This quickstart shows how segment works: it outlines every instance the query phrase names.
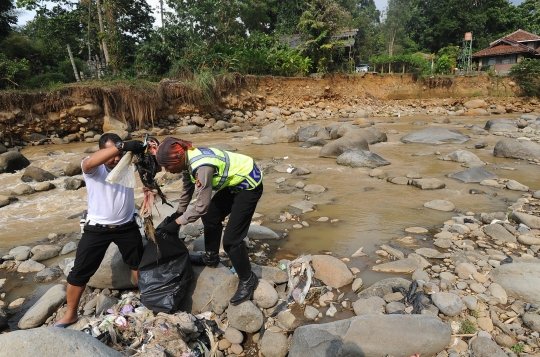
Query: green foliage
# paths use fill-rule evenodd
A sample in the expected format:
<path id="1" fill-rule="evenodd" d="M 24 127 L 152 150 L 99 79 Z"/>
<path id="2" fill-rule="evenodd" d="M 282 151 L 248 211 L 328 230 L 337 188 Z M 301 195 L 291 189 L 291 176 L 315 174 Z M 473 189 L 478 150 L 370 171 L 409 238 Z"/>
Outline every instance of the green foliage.
<path id="1" fill-rule="evenodd" d="M 51 85 L 55 85 L 59 83 L 67 83 L 71 81 L 64 75 L 60 73 L 47 73 L 45 74 L 38 75 L 30 78 L 23 83 L 23 87 L 31 89 L 47 88 L 51 86 Z"/>
<path id="2" fill-rule="evenodd" d="M 300 33 L 305 41 L 301 46 L 302 51 L 311 58 L 319 73 L 326 73 L 333 62 L 333 57 L 339 53 L 345 47 L 345 42 L 335 37 L 344 26 L 348 19 L 348 15 L 340 5 L 333 0 L 315 0 L 308 4 L 308 8 L 302 15 L 298 24 L 298 29 Z"/>
<path id="3" fill-rule="evenodd" d="M 15 60 L 8 59 L 6 55 L 0 52 L 0 88 L 15 88 L 19 85 L 21 81 L 28 77 L 30 73 L 29 65 L 29 61 L 27 59 Z"/>
<path id="4" fill-rule="evenodd" d="M 430 71 L 430 63 L 422 56 L 424 55 L 417 53 L 419 54 L 389 56 L 387 55 L 375 56 L 370 59 L 371 63 L 383 72 L 386 71 L 403 72 L 407 73 L 428 74 Z"/>
<path id="5" fill-rule="evenodd" d="M 525 344 L 523 342 L 519 342 L 519 343 L 515 345 L 510 348 L 513 352 L 517 353 L 521 353 L 525 351 L 524 350 Z"/>
<path id="6" fill-rule="evenodd" d="M 469 320 L 466 319 L 461 322 L 461 326 L 459 332 L 459 334 L 471 334 L 475 333 L 477 329 L 476 328 L 475 324 Z"/>
<path id="7" fill-rule="evenodd" d="M 61 62 L 58 64 L 58 72 L 67 78 L 69 82 L 75 82 L 76 80 L 74 73 L 72 64 L 70 60 L 66 60 Z M 74 58 L 74 61 L 79 72 L 84 70 L 85 69 L 85 65 L 83 61 L 82 60 L 78 58 Z"/>
<path id="8" fill-rule="evenodd" d="M 524 59 L 518 63 L 511 68 L 510 75 L 518 84 L 523 92 L 527 96 L 535 96 L 540 98 L 540 60 L 536 59 Z"/>
<path id="9" fill-rule="evenodd" d="M 441 55 L 438 59 L 435 64 L 435 72 L 438 74 L 446 75 L 451 73 L 452 69 L 455 65 L 451 59 L 446 55 Z"/>
<path id="10" fill-rule="evenodd" d="M 11 26 L 17 24 L 17 18 L 13 10 L 15 9 L 14 5 L 12 0 L 2 0 L 0 3 L 0 41 L 7 37 L 12 30 Z"/>

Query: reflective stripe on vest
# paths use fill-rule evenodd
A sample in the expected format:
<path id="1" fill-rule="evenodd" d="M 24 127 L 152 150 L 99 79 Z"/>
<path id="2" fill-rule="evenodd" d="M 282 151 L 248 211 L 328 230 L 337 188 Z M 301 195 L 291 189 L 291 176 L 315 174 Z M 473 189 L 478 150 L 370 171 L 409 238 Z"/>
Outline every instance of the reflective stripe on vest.
<path id="1" fill-rule="evenodd" d="M 213 148 L 196 148 L 193 150 L 188 151 L 188 156 L 190 168 L 190 172 L 191 180 L 195 183 L 195 179 L 192 173 L 202 166 L 211 166 L 217 168 L 217 173 L 215 173 L 212 182 L 213 189 L 219 190 L 225 187 L 229 187 L 237 189 L 254 189 L 262 180 L 262 173 L 255 164 L 252 158 L 241 154 L 229 153 L 225 151 Z"/>

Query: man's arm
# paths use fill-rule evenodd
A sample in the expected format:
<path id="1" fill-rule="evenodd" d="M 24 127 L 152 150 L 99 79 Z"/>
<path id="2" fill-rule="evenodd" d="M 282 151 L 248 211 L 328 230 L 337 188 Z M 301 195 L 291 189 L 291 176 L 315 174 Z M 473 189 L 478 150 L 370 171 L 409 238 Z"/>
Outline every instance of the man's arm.
<path id="1" fill-rule="evenodd" d="M 210 166 L 203 166 L 197 169 L 197 184 L 192 185 L 194 190 L 196 185 L 196 196 L 197 200 L 195 205 L 186 211 L 176 220 L 181 226 L 195 221 L 200 217 L 207 213 L 212 196 L 212 180 L 214 172 L 214 168 Z"/>
<path id="2" fill-rule="evenodd" d="M 91 174 L 96 171 L 97 167 L 98 167 L 119 154 L 119 150 L 113 145 L 99 150 L 83 160 L 81 166 L 83 172 L 87 174 Z"/>

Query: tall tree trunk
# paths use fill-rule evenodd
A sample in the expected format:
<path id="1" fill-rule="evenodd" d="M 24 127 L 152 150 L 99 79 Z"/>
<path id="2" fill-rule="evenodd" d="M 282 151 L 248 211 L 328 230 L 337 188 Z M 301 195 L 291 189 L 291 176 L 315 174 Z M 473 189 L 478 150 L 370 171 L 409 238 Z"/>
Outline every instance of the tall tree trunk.
<path id="1" fill-rule="evenodd" d="M 81 81 L 74 59 L 71 49 L 69 44 L 67 44 L 67 48 L 69 56 L 74 72 L 75 77 L 77 82 L 79 82 Z"/>
<path id="2" fill-rule="evenodd" d="M 164 25 L 163 8 L 163 0 L 160 0 L 160 10 L 161 24 L 162 30 L 163 31 Z M 162 32 L 162 42 L 165 43 L 165 38 L 163 32 Z"/>
<path id="3" fill-rule="evenodd" d="M 97 4 L 97 10 L 100 29 L 100 31 L 103 37 L 105 35 L 105 31 L 103 21 L 102 13 L 101 0 L 96 0 Z M 110 59 L 105 38 L 102 38 L 102 45 L 106 63 L 108 65 L 110 61 Z"/>
<path id="4" fill-rule="evenodd" d="M 88 59 L 90 62 L 91 58 L 91 45 L 90 41 L 91 25 L 91 10 L 92 0 L 89 0 L 88 3 L 88 20 L 87 39 L 88 55 Z"/>

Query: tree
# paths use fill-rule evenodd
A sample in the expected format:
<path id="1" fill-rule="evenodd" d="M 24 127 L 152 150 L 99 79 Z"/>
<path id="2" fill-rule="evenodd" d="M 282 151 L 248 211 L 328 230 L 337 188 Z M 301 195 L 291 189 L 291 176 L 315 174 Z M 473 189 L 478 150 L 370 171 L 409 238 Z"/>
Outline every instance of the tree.
<path id="1" fill-rule="evenodd" d="M 407 24 L 411 19 L 411 0 L 389 0 L 385 18 L 382 29 L 387 45 L 387 52 L 389 56 L 393 56 L 397 47 L 399 47 L 399 52 L 403 52 L 402 50 L 408 41 L 408 36 L 405 30 Z"/>
<path id="2" fill-rule="evenodd" d="M 510 76 L 514 78 L 526 96 L 535 96 L 540 98 L 540 60 L 536 59 L 530 59 L 526 58 L 517 64 L 512 67 L 510 72 Z"/>
<path id="3" fill-rule="evenodd" d="M 517 7 L 523 24 L 521 28 L 529 32 L 539 34 L 540 32 L 540 1 L 536 0 L 526 0 Z"/>
<path id="4" fill-rule="evenodd" d="M 338 3 L 332 0 L 315 0 L 308 4 L 308 8 L 301 16 L 298 26 L 299 31 L 305 41 L 301 46 L 304 52 L 310 57 L 317 68 L 317 72 L 326 73 L 333 64 L 333 56 L 345 45 L 344 41 L 340 41 L 337 36 L 344 27 L 344 24 L 349 20 L 348 15 Z"/>
<path id="5" fill-rule="evenodd" d="M 0 41 L 7 37 L 11 31 L 11 26 L 17 24 L 17 18 L 13 12 L 15 8 L 13 4 L 13 0 L 2 0 L 0 3 Z"/>

